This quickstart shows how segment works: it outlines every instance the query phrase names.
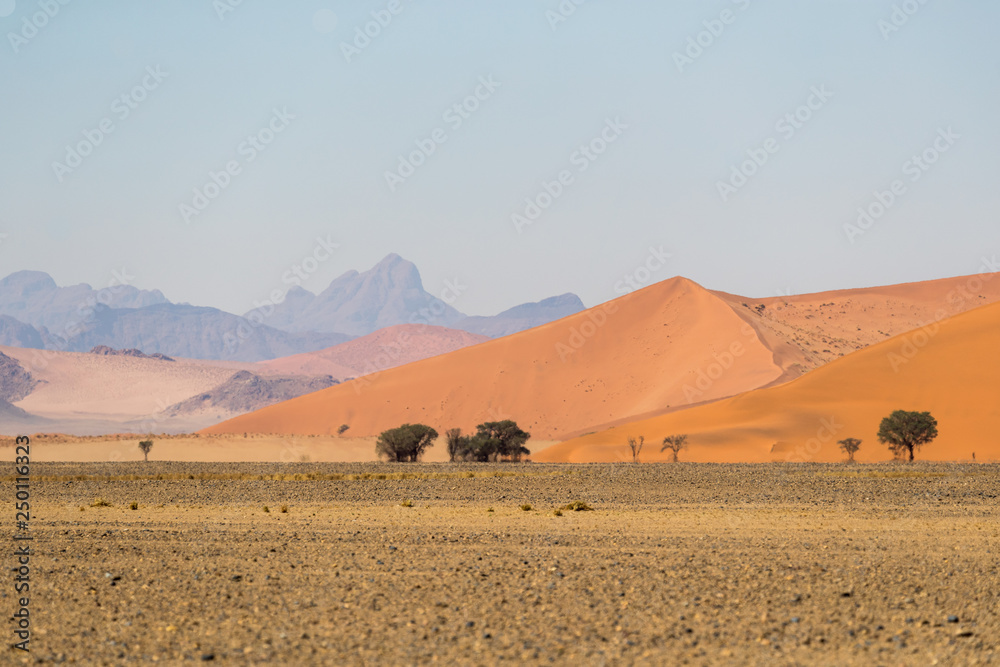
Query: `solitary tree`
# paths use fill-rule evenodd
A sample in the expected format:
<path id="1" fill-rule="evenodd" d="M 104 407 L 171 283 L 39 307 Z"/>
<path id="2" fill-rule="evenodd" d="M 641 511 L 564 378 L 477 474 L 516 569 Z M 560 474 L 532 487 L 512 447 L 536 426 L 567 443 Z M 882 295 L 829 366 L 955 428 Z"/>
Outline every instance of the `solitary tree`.
<path id="1" fill-rule="evenodd" d="M 896 458 L 903 458 L 907 453 L 909 461 L 914 461 L 914 449 L 934 440 L 938 436 L 937 422 L 929 412 L 913 412 L 898 410 L 882 420 L 877 436 L 880 442 L 887 445 Z"/>
<path id="2" fill-rule="evenodd" d="M 855 438 L 846 438 L 846 439 L 838 441 L 840 448 L 848 455 L 848 461 L 853 463 L 855 459 L 854 458 L 855 453 L 859 450 L 862 440 Z"/>
<path id="3" fill-rule="evenodd" d="M 672 462 L 678 462 L 679 458 L 679 452 L 683 449 L 687 448 L 687 434 L 681 434 L 664 437 L 661 452 L 669 449 L 672 453 Z"/>
<path id="4" fill-rule="evenodd" d="M 639 463 L 639 456 L 644 443 L 644 436 L 639 436 L 637 440 L 634 436 L 627 436 L 627 444 L 631 452 L 632 459 L 633 463 Z"/>
<path id="5" fill-rule="evenodd" d="M 397 428 L 385 431 L 379 435 L 376 444 L 376 452 L 378 456 L 392 462 L 414 462 L 420 459 L 427 447 L 431 446 L 438 436 L 437 432 L 431 427 L 421 424 L 405 424 Z"/>
<path id="6" fill-rule="evenodd" d="M 153 440 L 144 440 L 140 441 L 138 446 L 144 455 L 144 460 L 148 462 L 148 455 L 153 446 Z"/>
<path id="7" fill-rule="evenodd" d="M 348 424 L 342 424 L 337 430 L 338 435 L 343 435 L 343 433 L 347 431 L 350 427 Z"/>

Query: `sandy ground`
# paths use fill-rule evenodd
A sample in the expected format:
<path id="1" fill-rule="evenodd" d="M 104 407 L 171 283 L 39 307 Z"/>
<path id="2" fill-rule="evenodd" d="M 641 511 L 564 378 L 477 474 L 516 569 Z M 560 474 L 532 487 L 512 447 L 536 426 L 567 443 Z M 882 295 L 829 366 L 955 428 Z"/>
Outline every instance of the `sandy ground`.
<path id="1" fill-rule="evenodd" d="M 644 465 L 222 464 L 113 463 L 33 465 L 32 654 L 6 650 L 5 664 L 57 661 L 106 665 L 213 660 L 225 664 L 343 664 L 778 665 L 983 665 L 998 660 L 996 548 L 1000 531 L 995 504 L 1000 467 L 981 465 L 666 464 Z M 554 508 L 579 499 L 595 509 L 554 515 Z M 0 606 L 13 609 L 11 585 L 0 586 Z M 98 496 L 111 506 L 91 507 Z"/>
<path id="2" fill-rule="evenodd" d="M 376 437 L 320 436 L 289 436 L 256 434 L 211 436 L 187 435 L 153 435 L 154 446 L 149 455 L 150 462 L 160 461 L 183 462 L 263 462 L 287 463 L 300 462 L 376 462 Z M 138 444 L 145 436 L 122 434 L 107 436 L 82 437 L 57 434 L 36 434 L 31 436 L 33 460 L 41 462 L 65 461 L 82 462 L 126 462 L 144 460 Z M 428 462 L 442 462 L 448 459 L 446 446 L 442 436 L 427 450 L 424 460 Z M 555 441 L 532 441 L 527 444 L 534 453 L 557 444 Z M 0 438 L 0 451 L 13 445 L 13 438 Z"/>
<path id="3" fill-rule="evenodd" d="M 541 453 L 536 459 L 551 461 L 612 461 L 621 459 L 628 435 L 643 435 L 653 443 L 644 460 L 665 460 L 669 453 L 660 453 L 658 444 L 666 434 L 688 433 L 691 448 L 681 455 L 692 461 L 742 461 L 795 460 L 836 461 L 844 458 L 837 441 L 851 436 L 864 440 L 857 459 L 864 461 L 890 459 L 887 448 L 876 441 L 880 420 L 896 409 L 928 411 L 938 420 L 939 437 L 918 452 L 918 457 L 931 460 L 966 460 L 975 453 L 979 460 L 1000 460 L 1000 382 L 996 381 L 1000 362 L 997 332 L 1000 328 L 1000 303 L 988 305 L 870 347 L 826 365 L 784 385 L 764 389 L 689 410 L 640 421 L 565 442 Z"/>

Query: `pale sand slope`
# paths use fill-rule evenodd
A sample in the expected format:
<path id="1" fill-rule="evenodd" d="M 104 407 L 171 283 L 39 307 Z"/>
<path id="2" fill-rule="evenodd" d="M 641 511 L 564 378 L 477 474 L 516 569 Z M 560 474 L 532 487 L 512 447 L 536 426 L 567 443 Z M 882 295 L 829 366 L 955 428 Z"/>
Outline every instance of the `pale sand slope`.
<path id="1" fill-rule="evenodd" d="M 541 461 L 612 461 L 624 459 L 626 436 L 642 434 L 651 442 L 641 456 L 644 461 L 666 461 L 669 453 L 660 454 L 658 444 L 666 434 L 688 433 L 691 449 L 682 452 L 682 459 L 694 461 L 836 461 L 844 459 L 836 441 L 852 436 L 864 440 L 857 458 L 860 462 L 891 459 L 886 446 L 878 444 L 876 436 L 881 419 L 897 409 L 930 412 L 939 421 L 939 438 L 917 452 L 917 458 L 931 460 L 964 460 L 975 452 L 979 461 L 999 459 L 1000 451 L 1000 384 L 996 375 L 1000 366 L 1000 304 L 991 304 L 875 345 L 829 364 L 785 385 L 758 390 L 700 407 L 631 423 L 554 445 L 532 458 Z"/>
<path id="2" fill-rule="evenodd" d="M 406 324 L 388 327 L 362 337 L 319 351 L 295 355 L 258 363 L 259 368 L 278 374 L 319 375 L 331 375 L 341 380 L 357 377 L 446 353 L 490 340 L 488 337 L 443 327 L 418 324 Z"/>
<path id="3" fill-rule="evenodd" d="M 844 355 L 936 321 L 1000 300 L 1000 273 L 982 273 L 975 275 L 880 287 L 844 290 L 785 297 L 755 299 L 719 292 L 713 292 L 732 306 L 736 312 L 749 322 L 775 352 L 776 360 L 787 372 L 782 380 L 790 379 Z M 983 260 L 983 268 L 987 269 L 996 263 Z"/>
<path id="4" fill-rule="evenodd" d="M 33 414 L 54 419 L 97 419 L 119 421 L 144 418 L 154 414 L 172 404 L 222 383 L 241 367 L 252 368 L 252 364 L 235 365 L 179 359 L 172 362 L 151 359 L 1 347 L 0 351 L 16 359 L 39 383 L 26 398 L 18 402 L 17 406 Z"/>
<path id="5" fill-rule="evenodd" d="M 721 299 L 689 280 L 676 277 L 547 325 L 383 372 L 254 412 L 207 429 L 205 433 L 257 433 L 330 434 L 342 423 L 350 424 L 352 435 L 372 435 L 405 422 L 422 422 L 442 432 L 456 426 L 468 431 L 483 421 L 512 418 L 539 439 L 557 439 L 583 428 L 688 404 L 697 390 L 697 400 L 716 399 L 766 384 L 781 376 L 783 369 L 774 363 L 772 351 L 759 340 L 752 329 Z M 721 359 L 730 369 L 702 389 L 694 389 L 696 380 Z M 739 354 L 729 352 L 738 344 Z"/>

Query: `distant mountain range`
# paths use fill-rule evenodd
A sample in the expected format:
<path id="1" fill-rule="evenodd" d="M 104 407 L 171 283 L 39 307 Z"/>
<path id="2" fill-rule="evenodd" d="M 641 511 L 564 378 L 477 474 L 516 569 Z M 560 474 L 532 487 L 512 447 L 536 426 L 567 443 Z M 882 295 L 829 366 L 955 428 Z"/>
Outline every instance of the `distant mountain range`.
<path id="1" fill-rule="evenodd" d="M 158 290 L 141 290 L 125 284 L 97 290 L 86 284 L 60 288 L 46 272 L 20 271 L 0 280 L 0 346 L 84 352 L 100 345 L 187 358 L 244 361 L 259 361 L 319 350 L 395 325 L 416 323 L 448 327 L 497 338 L 583 311 L 584 306 L 576 295 L 567 294 L 534 303 L 523 304 L 492 317 L 469 317 L 425 291 L 416 265 L 392 253 L 367 272 L 346 271 L 318 295 L 295 286 L 289 291 L 283 301 L 268 312 L 262 309 L 239 316 L 214 308 L 172 303 Z"/>

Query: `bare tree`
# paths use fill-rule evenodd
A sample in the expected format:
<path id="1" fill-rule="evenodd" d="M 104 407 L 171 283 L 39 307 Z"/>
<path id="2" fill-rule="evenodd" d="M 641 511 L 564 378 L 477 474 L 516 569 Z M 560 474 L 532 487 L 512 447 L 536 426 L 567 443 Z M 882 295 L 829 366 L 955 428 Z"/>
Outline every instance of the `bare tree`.
<path id="1" fill-rule="evenodd" d="M 665 451 L 669 449 L 672 453 L 672 462 L 679 462 L 679 452 L 683 449 L 687 448 L 687 434 L 680 434 L 678 435 L 672 435 L 668 436 L 663 439 L 663 444 L 661 448 L 661 452 Z"/>
<path id="2" fill-rule="evenodd" d="M 848 455 L 848 462 L 855 463 L 854 455 L 859 450 L 862 440 L 855 438 L 846 438 L 846 439 L 838 441 L 840 448 Z"/>
<path id="3" fill-rule="evenodd" d="M 145 440 L 139 442 L 138 446 L 144 455 L 144 460 L 148 462 L 148 455 L 153 446 L 153 440 Z"/>
<path id="4" fill-rule="evenodd" d="M 347 431 L 350 427 L 348 424 L 342 424 L 337 430 L 337 434 L 339 435 L 343 435 L 343 433 Z"/>
<path id="5" fill-rule="evenodd" d="M 631 452 L 633 463 L 639 463 L 639 455 L 644 443 L 644 436 L 639 436 L 638 439 L 629 435 L 627 438 L 627 444 Z"/>

